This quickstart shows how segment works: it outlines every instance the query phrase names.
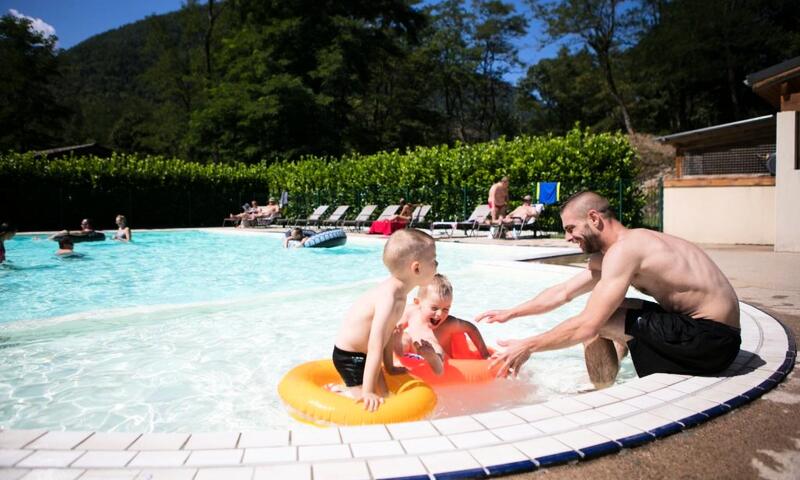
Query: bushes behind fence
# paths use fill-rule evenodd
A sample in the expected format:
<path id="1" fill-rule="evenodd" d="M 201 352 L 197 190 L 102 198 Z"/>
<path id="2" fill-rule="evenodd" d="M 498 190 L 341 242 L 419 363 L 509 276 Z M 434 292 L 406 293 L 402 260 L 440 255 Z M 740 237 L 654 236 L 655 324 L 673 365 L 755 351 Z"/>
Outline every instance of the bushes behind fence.
<path id="1" fill-rule="evenodd" d="M 404 152 L 395 151 L 366 155 L 353 154 L 337 159 L 310 157 L 267 165 L 223 164 L 203 164 L 159 157 L 116 154 L 110 158 L 76 157 L 49 159 L 27 154 L 8 153 L 0 156 L 0 221 L 13 221 L 23 230 L 50 230 L 76 227 L 80 217 L 93 217 L 98 228 L 112 228 L 116 213 L 126 214 L 133 227 L 164 227 L 217 226 L 228 213 L 240 211 L 240 205 L 254 198 L 263 204 L 269 195 L 277 197 L 285 190 L 290 194 L 287 215 L 306 216 L 316 204 L 350 204 L 352 213 L 368 202 L 383 206 L 397 202 L 401 196 L 413 201 L 433 204 L 432 219 L 462 218 L 478 203 L 485 203 L 489 186 L 504 174 L 511 178 L 511 200 L 516 201 L 531 190 L 535 181 L 561 181 L 562 196 L 583 189 L 593 189 L 607 196 L 627 224 L 638 224 L 641 218 L 642 196 L 634 182 L 636 171 L 635 153 L 622 134 L 595 134 L 576 128 L 564 136 L 521 137 L 472 145 L 421 147 Z M 551 223 L 555 223 L 554 209 L 550 209 Z"/>

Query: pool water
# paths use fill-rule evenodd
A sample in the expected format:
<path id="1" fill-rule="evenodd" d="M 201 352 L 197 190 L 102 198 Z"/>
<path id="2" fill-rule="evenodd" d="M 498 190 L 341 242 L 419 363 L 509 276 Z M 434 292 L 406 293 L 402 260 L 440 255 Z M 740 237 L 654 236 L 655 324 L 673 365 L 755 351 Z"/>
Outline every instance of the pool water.
<path id="1" fill-rule="evenodd" d="M 386 275 L 380 259 L 382 241 L 351 239 L 347 246 L 334 249 L 281 249 L 281 236 L 265 234 L 235 235 L 197 231 L 165 232 L 137 232 L 133 244 L 108 242 L 76 244 L 84 259 L 57 259 L 53 242 L 20 235 L 5 244 L 10 263 L 0 267 L 0 423 L 1 427 L 115 431 L 234 431 L 283 427 L 291 422 L 275 391 L 279 379 L 296 363 L 328 357 L 343 314 L 358 295 Z M 439 271 L 449 276 L 455 291 L 452 314 L 468 320 L 487 308 L 512 306 L 564 278 L 564 272 L 505 268 L 484 263 L 486 259 L 500 260 L 521 255 L 517 250 L 438 243 Z M 589 388 L 580 346 L 567 350 L 538 354 L 530 360 L 520 379 L 494 382 L 488 386 L 442 389 L 435 416 L 448 416 L 531 403 Z M 541 332 L 583 308 L 581 299 L 550 314 L 479 327 L 490 345 L 503 338 L 519 338 Z M 620 381 L 635 376 L 629 362 L 624 363 Z"/>

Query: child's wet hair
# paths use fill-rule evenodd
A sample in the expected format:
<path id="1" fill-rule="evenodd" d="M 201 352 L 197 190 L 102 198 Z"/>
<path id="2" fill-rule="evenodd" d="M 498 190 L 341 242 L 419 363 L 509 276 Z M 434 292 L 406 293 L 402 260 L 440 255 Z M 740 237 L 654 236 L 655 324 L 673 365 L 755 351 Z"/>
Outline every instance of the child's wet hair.
<path id="1" fill-rule="evenodd" d="M 421 299 L 430 298 L 434 298 L 443 299 L 452 298 L 453 294 L 453 289 L 452 285 L 446 276 L 438 273 L 434 275 L 434 276 L 431 282 L 426 286 L 420 286 L 418 289 L 417 297 Z"/>
<path id="2" fill-rule="evenodd" d="M 423 253 L 429 249 L 435 249 L 435 242 L 433 238 L 426 233 L 416 229 L 405 229 L 394 232 L 384 246 L 383 257 L 383 261 L 389 271 L 393 273 L 400 272 L 408 263 L 419 260 Z"/>

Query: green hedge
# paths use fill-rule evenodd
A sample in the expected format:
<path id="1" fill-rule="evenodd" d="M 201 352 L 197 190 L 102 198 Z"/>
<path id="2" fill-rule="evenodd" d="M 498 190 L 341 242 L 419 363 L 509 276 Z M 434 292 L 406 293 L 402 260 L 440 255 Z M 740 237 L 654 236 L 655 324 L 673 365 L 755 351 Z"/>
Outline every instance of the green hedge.
<path id="1" fill-rule="evenodd" d="M 76 227 L 80 217 L 94 217 L 98 228 L 112 228 L 115 214 L 125 213 L 134 227 L 216 226 L 230 212 L 238 211 L 241 204 L 255 197 L 261 203 L 285 190 L 289 192 L 290 202 L 287 215 L 306 216 L 316 204 L 350 204 L 353 215 L 363 204 L 376 203 L 382 207 L 394 203 L 402 196 L 412 201 L 434 204 L 430 219 L 460 218 L 469 213 L 476 204 L 485 202 L 489 186 L 504 174 L 511 178 L 512 205 L 538 181 L 561 181 L 562 197 L 581 189 L 592 189 L 608 196 L 626 224 L 638 225 L 641 219 L 642 196 L 634 182 L 636 171 L 635 153 L 622 134 L 595 134 L 576 128 L 563 137 L 521 137 L 472 145 L 421 147 L 406 152 L 392 151 L 366 156 L 355 154 L 338 159 L 308 157 L 292 162 L 280 162 L 269 165 L 203 164 L 151 156 L 115 155 L 110 158 L 74 157 L 50 160 L 28 154 L 0 154 L 0 181 L 4 187 L 0 200 L 0 221 L 13 221 L 23 230 L 46 230 Z M 551 228 L 559 228 L 552 208 L 548 215 Z"/>

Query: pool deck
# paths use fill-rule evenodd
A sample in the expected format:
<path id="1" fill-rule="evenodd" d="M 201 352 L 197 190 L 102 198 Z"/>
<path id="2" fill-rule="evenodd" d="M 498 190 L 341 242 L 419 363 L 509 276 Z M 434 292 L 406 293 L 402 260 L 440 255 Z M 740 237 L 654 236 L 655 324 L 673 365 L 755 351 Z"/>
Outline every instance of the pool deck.
<path id="1" fill-rule="evenodd" d="M 505 411 L 404 424 L 319 430 L 306 428 L 267 432 L 163 434 L 21 431 L 0 431 L 0 479 L 149 478 L 223 479 L 292 478 L 341 480 L 367 478 L 474 478 L 534 471 L 507 478 L 527 478 L 544 474 L 555 478 L 628 478 L 800 478 L 800 382 L 794 369 L 782 383 L 776 383 L 794 366 L 800 313 L 800 254 L 772 253 L 771 247 L 703 246 L 734 284 L 741 301 L 758 308 L 743 306 L 743 348 L 756 355 L 741 355 L 726 377 L 691 377 L 658 374 L 604 390 Z M 541 239 L 498 241 L 485 238 L 458 238 L 444 241 L 564 247 L 563 239 Z M 581 256 L 553 259 L 548 262 L 581 265 Z M 519 268 L 554 268 L 535 264 Z M 788 333 L 771 316 L 782 322 Z"/>

